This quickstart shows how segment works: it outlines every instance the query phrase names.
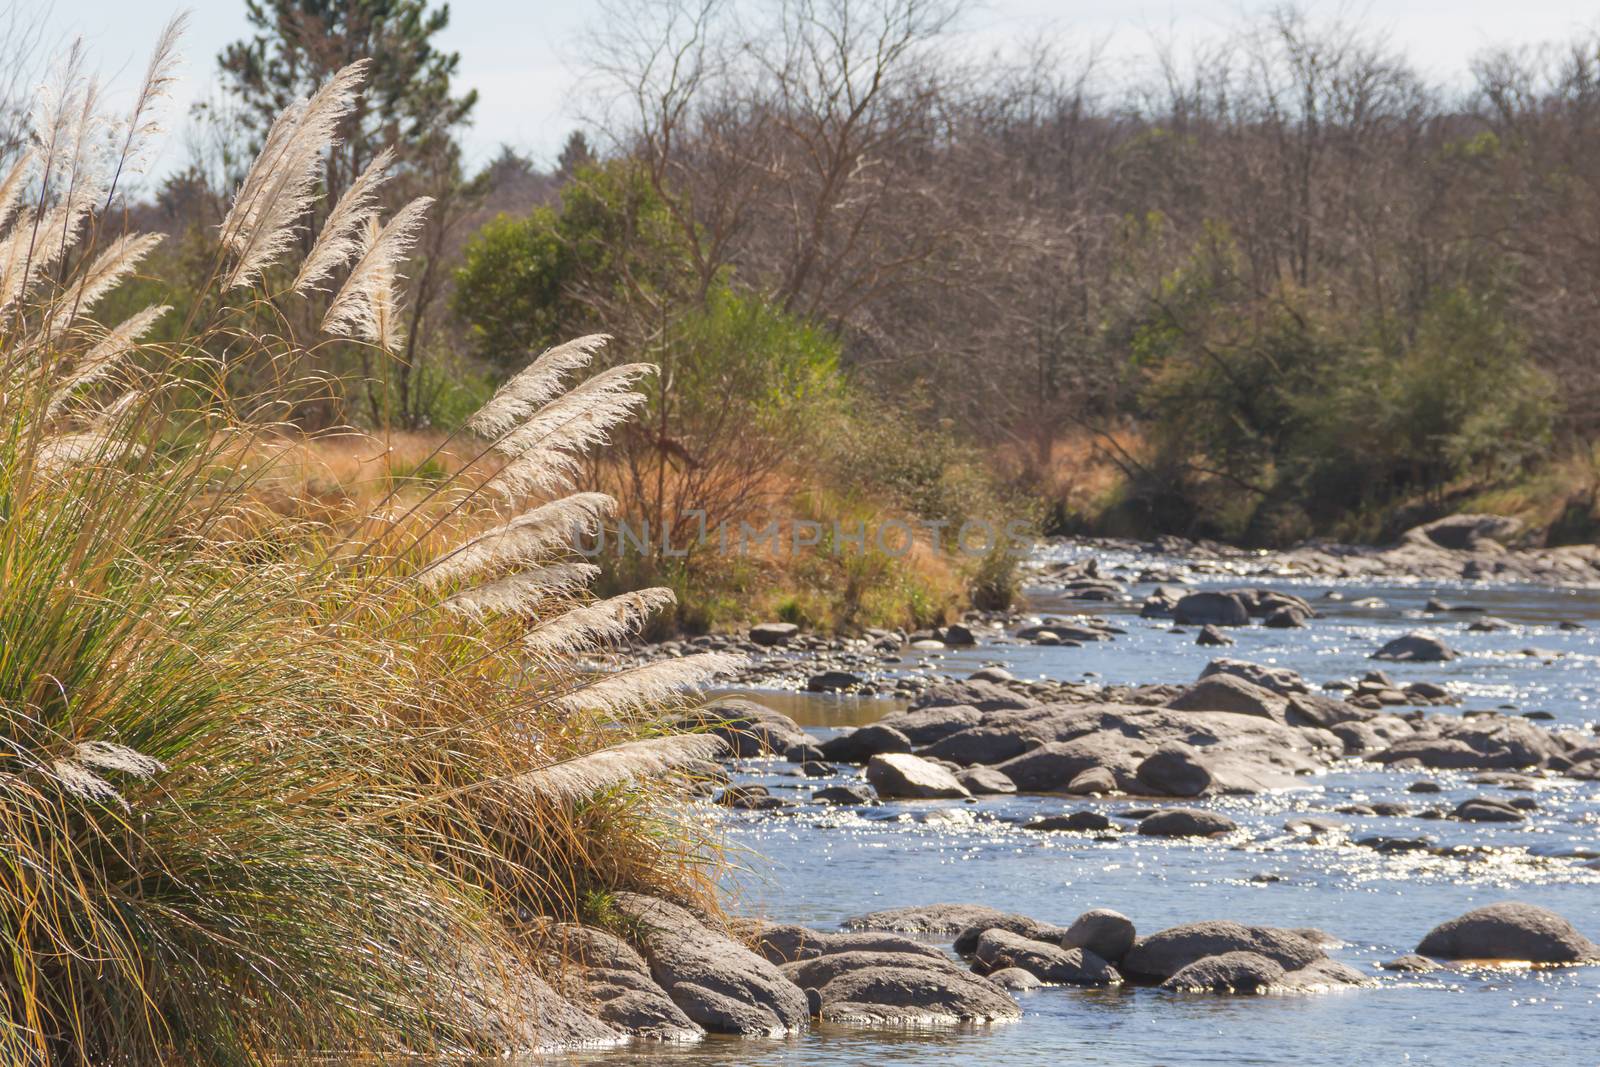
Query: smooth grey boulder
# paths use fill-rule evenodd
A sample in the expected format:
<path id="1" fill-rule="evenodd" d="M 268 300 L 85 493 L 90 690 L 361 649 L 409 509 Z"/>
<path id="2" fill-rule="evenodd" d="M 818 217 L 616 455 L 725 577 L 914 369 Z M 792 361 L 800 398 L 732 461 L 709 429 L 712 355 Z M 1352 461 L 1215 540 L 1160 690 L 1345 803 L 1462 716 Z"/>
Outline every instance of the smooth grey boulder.
<path id="1" fill-rule="evenodd" d="M 1206 624 L 1197 634 L 1195 642 L 1199 646 L 1219 647 L 1234 645 L 1234 639 L 1228 636 L 1214 625 Z"/>
<path id="2" fill-rule="evenodd" d="M 1521 902 L 1504 902 L 1478 908 L 1437 926 L 1422 939 L 1416 950 L 1420 955 L 1448 959 L 1512 960 L 1549 964 L 1600 963 L 1600 947 L 1576 930 L 1569 921 L 1548 909 Z"/>
<path id="3" fill-rule="evenodd" d="M 951 734 L 979 724 L 983 715 L 975 707 L 959 705 L 942 705 L 893 713 L 879 720 L 878 725 L 890 727 L 905 735 L 915 747 L 929 745 Z"/>
<path id="4" fill-rule="evenodd" d="M 1141 787 L 1153 795 L 1179 797 L 1195 797 L 1206 793 L 1213 785 L 1213 777 L 1194 748 L 1180 742 L 1171 742 L 1162 746 L 1139 764 L 1135 770 L 1135 778 Z"/>
<path id="5" fill-rule="evenodd" d="M 1011 967 L 992 972 L 987 975 L 988 980 L 1001 988 L 1015 992 L 1024 992 L 1039 988 L 1044 984 L 1032 973 L 1017 967 Z"/>
<path id="6" fill-rule="evenodd" d="M 1070 795 L 1103 795 L 1113 793 L 1117 787 L 1116 778 L 1109 768 L 1099 766 L 1095 766 L 1086 769 L 1073 776 L 1066 786 L 1064 791 Z"/>
<path id="7" fill-rule="evenodd" d="M 1227 920 L 1213 920 L 1177 926 L 1140 938 L 1122 959 L 1120 967 L 1124 974 L 1152 980 L 1164 981 L 1198 960 L 1235 951 L 1256 953 L 1274 961 L 1286 970 L 1297 970 L 1326 957 L 1321 947 L 1300 934 L 1272 927 L 1254 927 Z"/>
<path id="8" fill-rule="evenodd" d="M 837 953 L 784 965 L 783 974 L 795 987 L 816 991 L 820 1004 L 819 1017 L 829 1022 L 859 1024 L 950 1024 L 1019 1018 L 1021 1009 L 1003 989 L 942 957 L 862 951 Z"/>
<path id="9" fill-rule="evenodd" d="M 803 1028 L 809 1015 L 805 995 L 770 962 L 723 934 L 709 928 L 684 908 L 653 897 L 633 893 L 618 893 L 614 899 L 619 913 L 633 924 L 652 977 L 691 1021 L 711 1032 L 777 1036 Z"/>
<path id="10" fill-rule="evenodd" d="M 753 701 L 741 698 L 723 698 L 696 710 L 679 721 L 688 728 L 707 728 L 707 732 L 723 737 L 736 757 L 747 758 L 786 753 L 790 748 L 811 744 L 811 738 L 791 717 Z"/>
<path id="11" fill-rule="evenodd" d="M 1120 976 L 1106 961 L 1081 948 L 1066 949 L 1054 944 L 1033 940 L 1001 929 L 990 929 L 980 936 L 975 949 L 976 960 L 991 971 L 1015 967 L 1025 970 L 1047 983 L 1082 985 L 1107 985 L 1120 983 Z"/>
<path id="12" fill-rule="evenodd" d="M 1283 723 L 1287 703 L 1284 698 L 1232 673 L 1217 673 L 1202 678 L 1168 703 L 1166 707 L 1184 711 L 1233 713 L 1255 716 Z"/>
<path id="13" fill-rule="evenodd" d="M 992 682 L 969 680 L 947 682 L 930 687 L 913 701 L 911 710 L 943 706 L 966 706 L 984 712 L 1020 709 L 1032 706 L 1032 701 Z"/>
<path id="14" fill-rule="evenodd" d="M 1344 963 L 1326 958 L 1308 964 L 1300 969 L 1286 972 L 1282 986 L 1284 990 L 1304 993 L 1319 992 L 1340 987 L 1367 986 L 1376 984 L 1373 979 Z"/>
<path id="15" fill-rule="evenodd" d="M 876 804 L 876 797 L 870 788 L 848 785 L 835 785 L 818 790 L 812 794 L 812 800 L 816 802 L 836 805 L 853 806 Z"/>
<path id="16" fill-rule="evenodd" d="M 952 948 L 958 955 L 968 956 L 974 953 L 983 934 L 992 930 L 1000 930 L 1029 940 L 1057 944 L 1064 931 L 1060 927 L 1016 913 L 997 913 L 994 917 L 978 921 L 962 929 L 956 936 Z"/>
<path id="17" fill-rule="evenodd" d="M 1305 626 L 1308 616 L 1295 606 L 1286 605 L 1277 608 L 1265 617 L 1262 625 L 1267 628 L 1282 629 L 1301 628 Z"/>
<path id="18" fill-rule="evenodd" d="M 1231 951 L 1200 959 L 1185 966 L 1163 982 L 1161 988 L 1171 991 L 1234 994 L 1257 993 L 1281 984 L 1285 977 L 1285 968 L 1275 960 L 1251 951 Z"/>
<path id="19" fill-rule="evenodd" d="M 994 766 L 1043 744 L 1043 738 L 1024 727 L 1000 727 L 979 725 L 962 730 L 918 750 L 917 754 L 924 757 L 945 760 L 965 766 L 978 764 Z"/>
<path id="20" fill-rule="evenodd" d="M 1524 812 L 1504 801 L 1479 797 L 1462 801 L 1451 813 L 1451 818 L 1462 821 L 1479 822 L 1519 823 L 1527 820 Z"/>
<path id="21" fill-rule="evenodd" d="M 857 931 L 825 932 L 794 924 L 762 924 L 755 934 L 755 951 L 774 964 L 784 964 L 841 952 L 865 951 L 891 953 L 901 952 L 940 958 L 947 958 L 936 947 L 900 934 L 878 931 Z"/>
<path id="22" fill-rule="evenodd" d="M 1370 658 L 1400 662 L 1442 662 L 1456 659 L 1458 654 L 1443 641 L 1433 636 L 1421 633 L 1411 633 L 1392 639 L 1373 654 Z"/>
<path id="23" fill-rule="evenodd" d="M 799 627 L 793 623 L 773 622 L 752 625 L 748 631 L 748 636 L 755 644 L 765 647 L 785 646 L 799 634 Z"/>
<path id="24" fill-rule="evenodd" d="M 1159 811 L 1142 819 L 1137 825 L 1137 833 L 1144 836 L 1167 837 L 1200 837 L 1213 836 L 1234 831 L 1238 828 L 1233 820 L 1220 813 L 1190 808 L 1171 808 Z"/>
<path id="25" fill-rule="evenodd" d="M 1239 596 L 1229 593 L 1206 591 L 1189 594 L 1180 598 L 1172 608 L 1172 616 L 1180 625 L 1245 626 L 1249 621 L 1249 612 Z"/>
<path id="26" fill-rule="evenodd" d="M 982 795 L 1005 795 L 1014 794 L 1018 791 L 1015 783 L 1007 776 L 996 768 L 984 766 L 974 766 L 965 768 L 955 774 L 957 781 L 975 796 Z"/>
<path id="27" fill-rule="evenodd" d="M 876 790 L 880 797 L 891 799 L 940 799 L 963 798 L 972 795 L 949 770 L 928 760 L 906 753 L 887 753 L 873 756 L 868 762 L 865 773 L 867 780 Z"/>
<path id="28" fill-rule="evenodd" d="M 850 732 L 830 738 L 819 746 L 823 757 L 831 761 L 854 764 L 864 764 L 874 756 L 885 753 L 909 753 L 913 746 L 909 738 L 901 732 L 880 722 L 863 726 Z"/>
<path id="29" fill-rule="evenodd" d="M 1133 922 L 1121 913 L 1108 909 L 1093 909 L 1082 914 L 1068 927 L 1060 942 L 1063 948 L 1083 948 L 1114 965 L 1120 962 L 1136 941 L 1136 931 Z"/>
<path id="30" fill-rule="evenodd" d="M 1291 669 L 1269 667 L 1242 660 L 1227 658 L 1219 658 L 1210 661 L 1199 675 L 1200 679 L 1221 675 L 1230 675 L 1238 677 L 1256 686 L 1284 696 L 1310 692 L 1310 688 L 1301 675 Z"/>

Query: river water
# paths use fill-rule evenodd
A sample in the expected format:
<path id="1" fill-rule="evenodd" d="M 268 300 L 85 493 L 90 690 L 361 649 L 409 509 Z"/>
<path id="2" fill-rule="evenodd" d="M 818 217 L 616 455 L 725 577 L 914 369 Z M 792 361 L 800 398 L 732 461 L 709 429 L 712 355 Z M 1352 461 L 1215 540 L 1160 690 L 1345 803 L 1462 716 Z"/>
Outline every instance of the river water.
<path id="1" fill-rule="evenodd" d="M 1418 976 L 1393 976 L 1374 965 L 1411 950 L 1431 926 L 1484 903 L 1515 899 L 1551 908 L 1600 941 L 1600 784 L 1550 779 L 1532 794 L 1539 806 L 1521 826 L 1333 814 L 1341 804 L 1390 800 L 1447 810 L 1466 797 L 1518 795 L 1470 781 L 1475 772 L 1400 772 L 1349 762 L 1289 793 L 1205 801 L 1238 821 L 1241 833 L 1209 842 L 1038 833 L 1018 827 L 1033 816 L 1094 807 L 1114 815 L 1129 801 L 1045 797 L 886 803 L 878 807 L 840 810 L 809 802 L 813 789 L 860 778 L 856 768 L 829 779 L 805 779 L 792 764 L 776 760 L 743 763 L 736 780 L 761 784 L 798 805 L 769 813 L 707 808 L 706 818 L 719 820 L 743 867 L 730 881 L 740 911 L 832 930 L 846 916 L 878 908 L 940 902 L 976 902 L 1063 924 L 1088 908 L 1111 907 L 1131 917 L 1143 933 L 1204 918 L 1323 929 L 1345 942 L 1330 954 L 1380 979 L 1379 987 L 1308 996 L 1188 996 L 1141 987 L 1112 991 L 1049 987 L 1020 995 L 1024 1018 L 1004 1025 L 911 1033 L 825 1027 L 785 1040 L 715 1039 L 682 1048 L 650 1046 L 561 1057 L 574 1063 L 751 1064 L 1387 1064 L 1600 1064 L 1600 967 L 1536 970 L 1453 970 Z M 1528 587 L 1250 579 L 1307 597 L 1324 615 L 1301 630 L 1238 629 L 1232 649 L 1208 649 L 1137 613 L 1147 586 L 1132 586 L 1129 601 L 1078 605 L 1032 589 L 1032 607 L 1043 614 L 1103 613 L 1128 633 L 1080 648 L 994 645 L 936 655 L 931 668 L 962 678 L 983 664 L 1002 663 L 1020 678 L 1091 679 L 1107 683 L 1189 682 L 1217 654 L 1295 669 L 1313 683 L 1356 679 L 1376 665 L 1368 655 L 1391 637 L 1414 629 L 1436 633 L 1463 654 L 1449 664 L 1381 665 L 1396 681 L 1442 681 L 1465 699 L 1450 715 L 1474 708 L 1549 712 L 1558 726 L 1593 729 L 1600 676 L 1600 593 Z M 893 702 L 752 692 L 821 737 L 892 711 Z M 1478 847 L 1464 855 L 1382 854 L 1350 842 L 1373 833 Z M 1429 597 L 1478 606 L 1513 625 L 1509 632 L 1466 633 L 1469 614 L 1422 614 Z M 1347 831 L 1309 835 L 1285 829 L 1300 814 L 1330 818 Z M 1244 582 L 1211 574 L 1189 588 L 1224 588 Z M 1415 795 L 1406 788 L 1422 777 L 1440 784 L 1440 794 Z M 1151 563 L 1111 557 L 1101 567 Z M 1562 619 L 1587 626 L 1564 631 Z M 1354 606 L 1369 597 L 1385 606 Z"/>

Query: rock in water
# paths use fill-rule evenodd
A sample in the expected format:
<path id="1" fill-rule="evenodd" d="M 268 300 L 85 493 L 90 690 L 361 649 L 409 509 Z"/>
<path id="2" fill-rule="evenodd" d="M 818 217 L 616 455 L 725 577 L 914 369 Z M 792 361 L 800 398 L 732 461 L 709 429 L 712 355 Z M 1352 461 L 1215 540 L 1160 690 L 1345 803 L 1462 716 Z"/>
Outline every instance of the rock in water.
<path id="1" fill-rule="evenodd" d="M 1233 645 L 1235 643 L 1233 639 L 1225 634 L 1214 625 L 1207 624 L 1198 633 L 1195 641 L 1196 645 L 1217 647 Z"/>
<path id="2" fill-rule="evenodd" d="M 1281 964 L 1257 953 L 1246 951 L 1233 951 L 1203 958 L 1187 965 L 1162 983 L 1162 988 L 1170 991 L 1226 993 L 1257 993 L 1283 982 L 1286 972 Z"/>
<path id="3" fill-rule="evenodd" d="M 1166 705 L 1175 710 L 1230 713 L 1251 715 L 1284 722 L 1286 701 L 1276 694 L 1236 675 L 1229 673 L 1218 673 L 1202 678 Z"/>
<path id="4" fill-rule="evenodd" d="M 821 1004 L 818 1014 L 825 1020 L 838 1023 L 880 1024 L 936 1024 L 1016 1019 L 1021 1013 L 1015 1001 L 992 982 L 965 970 L 947 958 L 901 953 L 849 951 L 784 965 L 783 974 L 796 987 L 815 991 Z"/>
<path id="5" fill-rule="evenodd" d="M 1200 761 L 1199 754 L 1193 747 L 1179 742 L 1171 742 L 1162 746 L 1137 766 L 1135 776 L 1139 784 L 1156 796 L 1195 797 L 1204 794 L 1213 784 L 1212 774 Z"/>
<path id="6" fill-rule="evenodd" d="M 750 1035 L 779 1035 L 799 1030 L 809 1016 L 805 995 L 771 963 L 723 934 L 713 931 L 683 908 L 660 899 L 634 893 L 618 893 L 615 898 L 618 911 L 635 924 L 641 949 L 654 979 L 689 1019 L 709 1031 Z"/>
<path id="7" fill-rule="evenodd" d="M 1440 639 L 1421 633 L 1411 633 L 1391 640 L 1373 654 L 1371 658 L 1401 662 L 1440 662 L 1456 659 L 1458 654 Z"/>
<path id="8" fill-rule="evenodd" d="M 1245 626 L 1249 621 L 1249 612 L 1239 597 L 1231 593 L 1211 592 L 1199 592 L 1187 595 L 1178 600 L 1171 611 L 1176 622 L 1186 625 Z"/>
<path id="9" fill-rule="evenodd" d="M 1017 785 L 1002 772 L 992 767 L 973 766 L 956 773 L 957 781 L 975 795 L 1005 795 L 1017 793 Z"/>
<path id="10" fill-rule="evenodd" d="M 1310 692 L 1310 687 L 1298 673 L 1287 668 L 1275 668 L 1230 658 L 1219 658 L 1210 661 L 1200 674 L 1201 680 L 1221 674 L 1236 676 L 1256 686 L 1284 696 Z"/>
<path id="11" fill-rule="evenodd" d="M 1297 970 L 1327 957 L 1318 945 L 1298 933 L 1269 927 L 1249 927 L 1233 921 L 1207 921 L 1174 927 L 1140 939 L 1124 957 L 1121 964 L 1122 973 L 1162 982 L 1198 960 L 1233 952 L 1248 952 L 1267 957 L 1288 971 Z"/>
<path id="12" fill-rule="evenodd" d="M 1120 962 L 1136 941 L 1136 931 L 1133 922 L 1121 913 L 1108 909 L 1094 909 L 1081 914 L 1068 928 L 1060 941 L 1064 948 L 1083 948 L 1114 965 Z"/>
<path id="13" fill-rule="evenodd" d="M 973 926 L 980 926 L 980 930 L 1002 925 L 1009 920 L 1027 918 L 984 905 L 957 903 L 938 903 L 886 909 L 846 918 L 841 925 L 850 930 L 879 930 L 903 933 L 956 935 Z"/>
<path id="14" fill-rule="evenodd" d="M 848 733 L 828 739 L 819 746 L 824 759 L 846 763 L 859 764 L 867 762 L 873 756 L 886 753 L 903 753 L 911 751 L 912 743 L 906 735 L 890 726 L 878 723 L 860 727 Z"/>
<path id="15" fill-rule="evenodd" d="M 746 758 L 785 753 L 791 748 L 810 744 L 810 736 L 789 716 L 753 701 L 740 698 L 725 698 L 717 701 L 695 711 L 681 720 L 681 724 L 692 729 L 709 727 L 709 732 L 726 739 L 735 756 Z"/>
<path id="16" fill-rule="evenodd" d="M 1513 960 L 1552 964 L 1589 963 L 1600 962 L 1600 948 L 1580 933 L 1563 917 L 1544 908 L 1520 902 L 1503 902 L 1479 908 L 1437 926 L 1423 938 L 1416 950 L 1420 955 L 1449 959 Z"/>
<path id="17" fill-rule="evenodd" d="M 1037 941 L 1001 929 L 991 929 L 981 934 L 975 949 L 976 958 L 983 966 L 995 971 L 1015 967 L 1029 972 L 1045 982 L 1081 985 L 1108 985 L 1120 982 L 1120 976 L 1106 961 L 1081 948 L 1066 949 L 1053 944 Z"/>
<path id="18" fill-rule="evenodd" d="M 1140 835 L 1163 837 L 1190 837 L 1211 836 L 1231 832 L 1238 828 L 1236 823 L 1226 816 L 1216 812 L 1187 808 L 1162 809 L 1138 822 L 1137 831 Z"/>
<path id="19" fill-rule="evenodd" d="M 869 783 L 885 798 L 928 799 L 964 798 L 971 795 L 951 772 L 932 762 L 906 753 L 888 753 L 873 756 L 868 762 L 865 774 Z"/>

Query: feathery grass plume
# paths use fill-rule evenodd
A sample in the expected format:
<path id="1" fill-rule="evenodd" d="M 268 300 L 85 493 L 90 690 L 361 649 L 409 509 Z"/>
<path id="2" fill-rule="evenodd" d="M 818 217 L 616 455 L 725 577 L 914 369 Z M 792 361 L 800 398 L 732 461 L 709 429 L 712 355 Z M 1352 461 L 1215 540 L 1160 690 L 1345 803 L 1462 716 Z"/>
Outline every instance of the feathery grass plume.
<path id="1" fill-rule="evenodd" d="M 676 602 L 676 597 L 671 589 L 657 587 L 628 592 L 590 604 L 572 608 L 553 618 L 541 622 L 523 637 L 523 645 L 532 652 L 548 655 L 558 653 L 581 653 L 616 642 L 637 632 L 651 614 Z"/>
<path id="2" fill-rule="evenodd" d="M 116 238 L 54 303 L 61 310 L 52 318 L 50 329 L 57 334 L 70 327 L 78 314 L 89 311 L 99 299 L 125 279 L 164 238 L 159 234 L 126 234 Z"/>
<path id="3" fill-rule="evenodd" d="M 72 467 L 90 464 L 116 465 L 130 456 L 136 458 L 144 454 L 143 448 L 119 435 L 103 430 L 61 434 L 45 439 L 40 443 L 35 459 L 38 470 L 45 473 L 58 473 Z"/>
<path id="4" fill-rule="evenodd" d="M 493 447 L 511 458 L 494 478 L 496 489 L 507 496 L 558 491 L 569 487 L 582 455 L 589 449 L 608 440 L 609 429 L 632 416 L 648 400 L 644 394 L 632 388 L 640 379 L 656 370 L 652 364 L 625 364 L 594 376 L 548 404 L 502 436 Z"/>
<path id="5" fill-rule="evenodd" d="M 375 215 L 368 218 L 364 251 L 333 300 L 322 322 L 324 332 L 366 341 L 390 353 L 398 350 L 401 338 L 396 318 L 397 300 L 395 289 L 399 264 L 414 244 L 433 197 L 419 197 L 403 207 L 380 229 Z"/>
<path id="6" fill-rule="evenodd" d="M 135 313 L 108 333 L 84 355 L 76 368 L 51 397 L 45 409 L 47 418 L 59 414 L 78 390 L 106 377 L 134 350 L 138 341 L 160 317 L 171 310 L 170 306 L 158 305 Z"/>
<path id="7" fill-rule="evenodd" d="M 600 573 L 600 568 L 588 563 L 563 562 L 532 568 L 459 591 L 444 600 L 441 605 L 448 610 L 470 619 L 481 620 L 496 615 L 526 615 L 551 599 L 568 596 L 588 586 Z"/>
<path id="8" fill-rule="evenodd" d="M 378 209 L 377 192 L 387 180 L 395 155 L 393 148 L 384 148 L 373 159 L 335 204 L 291 286 L 292 291 L 305 295 L 335 270 L 346 265 L 364 246 L 363 235 Z"/>
<path id="9" fill-rule="evenodd" d="M 597 710 L 625 716 L 680 695 L 686 690 L 698 687 L 718 676 L 734 671 L 746 662 L 745 657 L 732 653 L 704 652 L 673 659 L 653 662 L 607 674 L 596 675 L 574 691 L 561 697 L 559 702 L 570 711 Z"/>
<path id="10" fill-rule="evenodd" d="M 731 751 L 725 739 L 711 734 L 683 734 L 629 741 L 528 772 L 515 780 L 518 787 L 536 795 L 568 803 L 583 800 L 597 793 L 633 783 L 696 770 L 702 766 L 728 757 Z"/>
<path id="11" fill-rule="evenodd" d="M 157 104 L 169 96 L 176 81 L 180 57 L 178 45 L 188 27 L 190 13 L 182 10 L 173 16 L 165 26 L 147 64 L 146 71 L 124 124 L 123 140 L 117 155 L 117 171 L 137 171 L 142 169 L 146 147 L 162 130 L 156 111 Z"/>
<path id="12" fill-rule="evenodd" d="M 498 438 L 562 392 L 566 375 L 588 365 L 595 355 L 610 339 L 610 335 L 594 334 L 572 340 L 546 350 L 524 369 L 507 381 L 468 421 L 466 426 L 472 432 L 486 438 Z"/>
<path id="13" fill-rule="evenodd" d="M 234 264 L 223 283 L 225 291 L 251 285 L 293 244 L 295 225 L 312 206 L 322 154 L 334 143 L 337 127 L 352 107 L 370 61 L 360 59 L 336 72 L 310 99 L 290 106 L 269 129 L 265 147 L 248 171 L 222 224 L 223 243 L 235 256 Z"/>
<path id="14" fill-rule="evenodd" d="M 11 220 L 12 213 L 16 208 L 27 183 L 34 173 L 38 157 L 36 149 L 31 146 L 23 150 L 0 181 L 0 227 Z"/>
<path id="15" fill-rule="evenodd" d="M 453 581 L 468 580 L 486 573 L 511 567 L 535 564 L 554 549 L 571 547 L 575 539 L 598 531 L 602 519 L 615 511 L 615 500 L 604 493 L 582 492 L 537 506 L 505 523 L 487 530 L 444 552 L 417 573 L 425 587 L 435 588 Z"/>

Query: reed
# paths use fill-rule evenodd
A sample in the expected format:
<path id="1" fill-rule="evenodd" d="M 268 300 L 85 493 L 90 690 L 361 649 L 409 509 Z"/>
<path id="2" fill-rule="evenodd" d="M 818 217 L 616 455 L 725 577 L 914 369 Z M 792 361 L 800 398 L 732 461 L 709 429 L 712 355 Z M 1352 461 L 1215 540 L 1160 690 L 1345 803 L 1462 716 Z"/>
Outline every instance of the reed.
<path id="1" fill-rule="evenodd" d="M 584 591 L 593 569 L 567 558 L 568 540 L 606 513 L 605 497 L 569 492 L 577 458 L 636 408 L 637 367 L 564 388 L 604 341 L 590 337 L 546 354 L 449 444 L 453 473 L 421 489 L 385 470 L 376 505 L 355 515 L 310 518 L 268 503 L 284 429 L 271 421 L 314 377 L 320 338 L 295 338 L 282 309 L 339 283 L 321 321 L 342 340 L 393 353 L 405 251 L 425 203 L 379 217 L 384 156 L 331 211 L 305 262 L 288 259 L 317 199 L 316 168 L 361 86 L 359 63 L 282 113 L 220 227 L 210 290 L 191 308 L 152 307 L 110 326 L 94 321 L 96 303 L 134 272 L 153 239 L 115 231 L 117 184 L 145 154 L 182 25 L 165 31 L 135 103 L 121 120 L 102 117 L 100 95 L 74 49 L 35 109 L 37 145 L 0 184 L 0 911 L 9 957 L 0 970 L 0 1060 L 9 1063 L 258 1063 L 334 1051 L 495 1051 L 538 1037 L 514 988 L 536 963 L 516 931 L 532 915 L 578 918 L 594 894 L 631 886 L 689 896 L 707 893 L 715 852 L 665 790 L 640 779 L 692 770 L 697 745 L 644 745 L 680 693 L 729 665 L 717 656 L 616 673 L 593 668 L 666 595 L 657 590 L 594 604 Z M 163 316 L 184 316 L 178 341 L 141 342 Z"/>

